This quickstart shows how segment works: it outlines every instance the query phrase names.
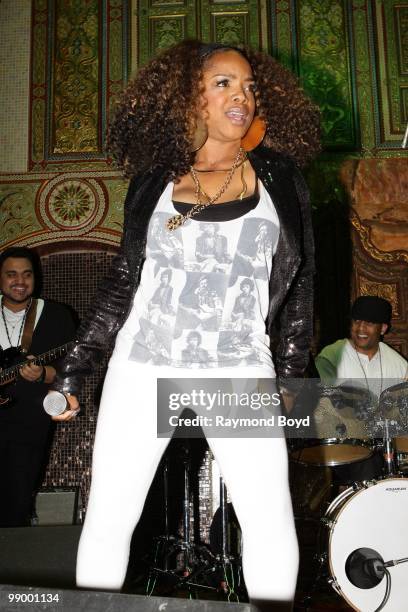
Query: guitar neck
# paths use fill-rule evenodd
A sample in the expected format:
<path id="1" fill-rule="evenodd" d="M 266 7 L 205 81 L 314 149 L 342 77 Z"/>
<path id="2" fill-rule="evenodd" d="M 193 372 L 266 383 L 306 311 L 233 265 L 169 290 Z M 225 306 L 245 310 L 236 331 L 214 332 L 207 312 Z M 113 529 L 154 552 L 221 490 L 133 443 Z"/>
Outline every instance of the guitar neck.
<path id="1" fill-rule="evenodd" d="M 10 383 L 18 378 L 20 368 L 27 364 L 45 365 L 54 361 L 65 355 L 72 343 L 70 342 L 39 355 L 32 359 L 24 361 L 14 366 L 9 367 L 4 370 L 0 371 L 0 386 Z"/>

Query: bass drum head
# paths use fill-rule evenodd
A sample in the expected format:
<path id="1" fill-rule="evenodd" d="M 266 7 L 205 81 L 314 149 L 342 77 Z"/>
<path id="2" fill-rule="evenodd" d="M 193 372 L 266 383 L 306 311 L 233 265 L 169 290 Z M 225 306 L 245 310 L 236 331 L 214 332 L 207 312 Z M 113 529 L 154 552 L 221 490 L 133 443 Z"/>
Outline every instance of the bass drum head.
<path id="1" fill-rule="evenodd" d="M 377 552 L 386 561 L 408 557 L 408 478 L 390 478 L 378 482 L 345 498 L 344 506 L 340 510 L 330 531 L 329 542 L 329 565 L 332 576 L 336 581 L 343 597 L 353 609 L 365 612 L 373 612 L 380 606 L 386 591 L 386 577 L 375 587 L 368 589 L 358 588 L 351 583 L 346 574 L 346 561 L 352 552 L 360 548 L 370 548 Z M 408 562 L 389 568 L 391 576 L 391 593 L 388 601 L 383 610 L 389 612 L 399 612 L 407 609 L 408 595 Z"/>

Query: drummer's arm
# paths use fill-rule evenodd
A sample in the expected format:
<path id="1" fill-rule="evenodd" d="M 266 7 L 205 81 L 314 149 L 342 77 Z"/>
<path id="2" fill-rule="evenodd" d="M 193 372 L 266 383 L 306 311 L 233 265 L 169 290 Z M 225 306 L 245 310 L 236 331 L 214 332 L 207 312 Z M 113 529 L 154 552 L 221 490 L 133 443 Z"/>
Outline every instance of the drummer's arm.
<path id="1" fill-rule="evenodd" d="M 314 420 L 316 433 L 318 438 L 348 437 L 346 435 L 342 436 L 338 435 L 339 428 L 345 425 L 343 421 L 341 420 L 330 399 L 326 397 L 321 397 L 316 408 L 313 416 Z"/>

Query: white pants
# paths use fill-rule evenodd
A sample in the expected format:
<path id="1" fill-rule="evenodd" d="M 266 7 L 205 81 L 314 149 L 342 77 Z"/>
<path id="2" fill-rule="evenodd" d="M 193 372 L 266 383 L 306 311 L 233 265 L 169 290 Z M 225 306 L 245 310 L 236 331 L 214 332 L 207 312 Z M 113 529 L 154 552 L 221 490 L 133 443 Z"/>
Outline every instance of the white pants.
<path id="1" fill-rule="evenodd" d="M 156 438 L 156 390 L 157 378 L 192 378 L 192 370 L 188 370 L 131 363 L 119 365 L 115 362 L 110 364 L 105 382 L 98 420 L 93 457 L 92 480 L 88 508 L 79 546 L 77 565 L 77 585 L 85 588 L 121 589 L 126 573 L 132 533 L 140 517 L 150 485 L 169 439 Z M 298 564 L 298 550 L 288 480 L 286 444 L 284 438 L 209 438 L 208 442 L 227 486 L 242 531 L 243 545 L 243 569 L 246 586 L 251 599 L 289 601 L 294 597 Z M 194 370 L 193 378 L 222 378 L 244 376 L 248 378 L 270 377 L 271 373 L 259 368 L 221 368 L 216 370 Z"/>

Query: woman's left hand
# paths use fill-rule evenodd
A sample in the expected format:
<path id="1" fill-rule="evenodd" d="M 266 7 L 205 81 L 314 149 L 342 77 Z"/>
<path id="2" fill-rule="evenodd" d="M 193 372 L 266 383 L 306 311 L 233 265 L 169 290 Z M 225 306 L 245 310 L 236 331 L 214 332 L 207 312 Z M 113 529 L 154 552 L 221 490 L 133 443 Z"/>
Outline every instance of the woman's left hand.
<path id="1" fill-rule="evenodd" d="M 68 394 L 64 394 L 67 402 L 67 408 L 62 414 L 55 416 L 51 416 L 52 420 L 59 422 L 63 422 L 73 420 L 77 415 L 80 411 L 80 408 L 78 400 L 76 396 Z"/>

